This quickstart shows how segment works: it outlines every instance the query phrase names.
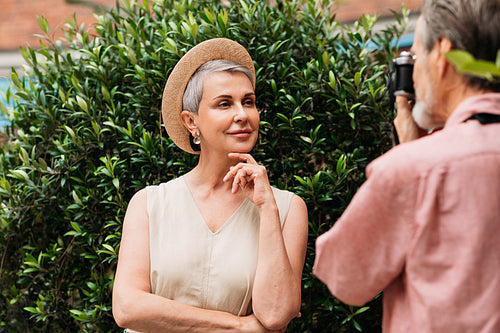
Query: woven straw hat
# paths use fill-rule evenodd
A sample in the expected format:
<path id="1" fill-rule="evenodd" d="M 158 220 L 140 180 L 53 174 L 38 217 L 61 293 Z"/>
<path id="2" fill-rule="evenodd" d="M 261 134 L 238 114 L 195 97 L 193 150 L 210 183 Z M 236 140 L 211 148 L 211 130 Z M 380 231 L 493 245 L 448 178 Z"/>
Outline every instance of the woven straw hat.
<path id="1" fill-rule="evenodd" d="M 188 82 L 196 70 L 203 64 L 211 60 L 220 59 L 232 60 L 249 68 L 253 74 L 255 83 L 255 69 L 251 58 L 246 49 L 238 43 L 228 39 L 222 38 L 215 38 L 203 42 L 190 49 L 179 61 L 174 68 L 169 76 L 165 86 L 162 101 L 162 114 L 165 127 L 169 136 L 177 146 L 187 152 L 194 154 L 200 154 L 192 149 L 189 141 L 190 133 L 182 123 L 180 115 L 182 111 L 182 99 Z"/>

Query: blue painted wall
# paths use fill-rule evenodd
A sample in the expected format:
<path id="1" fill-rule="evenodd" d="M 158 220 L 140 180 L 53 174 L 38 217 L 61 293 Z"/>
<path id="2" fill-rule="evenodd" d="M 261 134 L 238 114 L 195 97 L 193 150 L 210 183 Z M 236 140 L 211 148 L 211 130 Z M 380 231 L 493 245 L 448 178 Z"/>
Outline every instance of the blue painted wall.
<path id="1" fill-rule="evenodd" d="M 9 86 L 11 82 L 11 80 L 6 78 L 0 78 L 0 103 L 7 105 L 7 104 L 4 98 L 4 92 Z M 4 118 L 0 111 L 0 127 L 4 127 L 5 126 L 10 125 L 10 122 Z"/>

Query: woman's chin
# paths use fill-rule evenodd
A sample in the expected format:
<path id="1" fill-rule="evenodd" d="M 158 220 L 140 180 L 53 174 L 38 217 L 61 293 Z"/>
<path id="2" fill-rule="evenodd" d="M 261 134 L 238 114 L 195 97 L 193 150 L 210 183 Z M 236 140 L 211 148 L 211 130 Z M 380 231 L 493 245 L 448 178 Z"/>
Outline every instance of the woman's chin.
<path id="1" fill-rule="evenodd" d="M 236 153 L 245 154 L 249 153 L 252 149 L 253 147 L 249 149 L 241 148 L 234 149 L 228 152 L 232 153 Z"/>

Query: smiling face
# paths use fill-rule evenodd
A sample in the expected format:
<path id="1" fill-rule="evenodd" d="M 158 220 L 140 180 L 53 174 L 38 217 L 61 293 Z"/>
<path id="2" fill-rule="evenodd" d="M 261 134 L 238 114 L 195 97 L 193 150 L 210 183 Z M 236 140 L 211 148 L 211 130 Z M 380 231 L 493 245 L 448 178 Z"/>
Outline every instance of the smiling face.
<path id="1" fill-rule="evenodd" d="M 253 147 L 257 141 L 260 118 L 255 103 L 255 95 L 253 87 L 247 76 L 240 72 L 216 72 L 207 75 L 203 82 L 203 94 L 199 106 L 198 115 L 195 116 L 195 122 L 200 135 L 202 151 L 218 151 L 226 154 L 230 152 L 248 153 Z"/>

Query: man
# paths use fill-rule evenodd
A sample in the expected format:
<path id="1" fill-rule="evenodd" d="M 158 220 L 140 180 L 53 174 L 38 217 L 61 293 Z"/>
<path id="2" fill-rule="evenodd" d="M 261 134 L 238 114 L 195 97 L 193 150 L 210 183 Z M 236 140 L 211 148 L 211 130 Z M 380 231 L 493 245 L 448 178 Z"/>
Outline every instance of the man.
<path id="1" fill-rule="evenodd" d="M 363 305 L 383 290 L 383 332 L 500 332 L 500 121 L 500 80 L 490 81 L 460 74 L 445 57 L 446 52 L 455 49 L 465 50 L 476 58 L 494 62 L 500 46 L 500 0 L 425 0 L 417 23 L 412 51 L 415 56 L 413 79 L 416 92 L 415 105 L 399 95 L 397 99 L 398 114 L 395 123 L 402 143 L 371 163 L 367 169 L 367 180 L 359 190 L 342 216 L 328 232 L 318 238 L 314 272 L 337 298 L 348 304 Z M 432 133 L 418 139 L 419 133 Z"/>

